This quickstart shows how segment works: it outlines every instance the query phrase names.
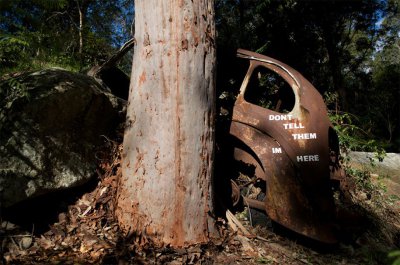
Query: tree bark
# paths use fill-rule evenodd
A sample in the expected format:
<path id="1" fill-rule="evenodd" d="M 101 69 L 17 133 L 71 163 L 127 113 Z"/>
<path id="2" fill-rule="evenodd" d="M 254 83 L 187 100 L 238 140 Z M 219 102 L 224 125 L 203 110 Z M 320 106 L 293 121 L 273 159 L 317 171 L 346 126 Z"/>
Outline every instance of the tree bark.
<path id="1" fill-rule="evenodd" d="M 214 2 L 205 0 L 171 0 L 167 1 L 151 0 L 135 0 L 135 43 L 127 118 L 124 138 L 123 171 L 118 190 L 116 215 L 123 231 L 144 240 L 150 240 L 157 245 L 183 246 L 207 241 L 213 228 L 209 213 L 212 209 L 211 181 L 213 164 L 215 99 L 215 45 Z"/>

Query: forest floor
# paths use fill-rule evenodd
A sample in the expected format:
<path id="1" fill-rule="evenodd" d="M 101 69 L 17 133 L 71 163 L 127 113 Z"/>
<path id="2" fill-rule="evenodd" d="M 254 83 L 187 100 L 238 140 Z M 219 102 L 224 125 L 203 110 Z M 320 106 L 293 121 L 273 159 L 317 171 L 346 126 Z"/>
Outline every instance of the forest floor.
<path id="1" fill-rule="evenodd" d="M 148 238 L 126 239 L 120 232 L 114 216 L 114 201 L 120 169 L 120 158 L 121 144 L 110 142 L 109 147 L 114 155 L 111 159 L 102 159 L 98 174 L 98 179 L 75 192 L 55 195 L 60 197 L 39 199 L 33 204 L 16 207 L 10 211 L 1 213 L 0 246 L 0 264 L 175 264 L 392 264 L 392 260 L 388 258 L 388 253 L 396 249 L 400 249 L 400 203 L 379 189 L 372 194 L 362 189 L 358 189 L 352 192 L 352 208 L 363 217 L 363 221 L 340 235 L 340 243 L 333 245 L 324 245 L 297 235 L 271 222 L 265 215 L 250 211 L 246 208 L 227 219 L 220 218 L 216 220 L 220 238 L 212 239 L 209 243 L 196 245 L 180 249 L 174 249 L 169 247 L 159 248 L 154 247 Z M 67 196 L 70 200 L 52 207 L 52 203 Z"/>

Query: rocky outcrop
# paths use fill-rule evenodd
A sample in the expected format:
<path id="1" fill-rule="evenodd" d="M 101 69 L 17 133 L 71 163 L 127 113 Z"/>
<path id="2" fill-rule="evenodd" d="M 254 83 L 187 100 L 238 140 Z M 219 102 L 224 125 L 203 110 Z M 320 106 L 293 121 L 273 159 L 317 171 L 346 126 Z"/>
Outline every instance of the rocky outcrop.
<path id="1" fill-rule="evenodd" d="M 124 102 L 104 90 L 93 78 L 83 75 L 69 72 L 59 69 L 50 69 L 32 73 L 24 74 L 17 77 L 5 80 L 0 83 L 0 199 L 2 207 L 7 207 L 25 199 L 46 193 L 79 185 L 88 181 L 94 175 L 96 167 L 96 149 L 104 139 L 101 135 L 110 135 L 121 121 Z"/>
<path id="2" fill-rule="evenodd" d="M 350 152 L 349 154 L 351 166 L 357 168 L 364 170 L 367 170 L 374 174 L 384 177 L 383 181 L 387 188 L 389 194 L 400 195 L 400 154 L 396 153 L 386 153 L 386 155 L 382 161 L 376 160 L 374 153 L 362 152 Z"/>
<path id="3" fill-rule="evenodd" d="M 354 151 L 349 153 L 350 158 L 352 163 L 358 165 L 362 165 L 368 169 L 368 170 L 377 172 L 382 175 L 396 176 L 400 177 L 400 154 L 396 153 L 386 153 L 386 154 L 382 161 L 380 161 L 376 158 L 374 153 L 362 152 L 356 152 Z"/>

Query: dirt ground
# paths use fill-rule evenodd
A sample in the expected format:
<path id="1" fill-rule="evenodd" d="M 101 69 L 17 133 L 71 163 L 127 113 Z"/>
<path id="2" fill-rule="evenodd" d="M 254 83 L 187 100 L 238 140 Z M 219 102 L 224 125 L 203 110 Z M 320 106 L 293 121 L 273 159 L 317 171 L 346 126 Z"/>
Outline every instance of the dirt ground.
<path id="1" fill-rule="evenodd" d="M 381 191 L 370 194 L 361 189 L 352 192 L 352 203 L 349 207 L 361 216 L 363 221 L 346 227 L 339 236 L 340 243 L 333 245 L 325 245 L 300 236 L 270 221 L 264 213 L 250 211 L 245 207 L 228 218 L 216 218 L 219 236 L 207 243 L 180 249 L 154 247 L 149 238 L 126 238 L 120 232 L 114 216 L 114 201 L 118 177 L 120 173 L 120 157 L 121 145 L 110 142 L 109 147 L 114 155 L 111 159 L 103 159 L 98 172 L 99 178 L 76 191 L 39 199 L 33 203 L 16 207 L 1 213 L 0 246 L 0 264 L 183 264 L 391 264 L 392 260 L 388 256 L 389 251 L 400 249 L 400 209 L 396 200 Z M 60 197 L 69 199 L 53 205 Z"/>

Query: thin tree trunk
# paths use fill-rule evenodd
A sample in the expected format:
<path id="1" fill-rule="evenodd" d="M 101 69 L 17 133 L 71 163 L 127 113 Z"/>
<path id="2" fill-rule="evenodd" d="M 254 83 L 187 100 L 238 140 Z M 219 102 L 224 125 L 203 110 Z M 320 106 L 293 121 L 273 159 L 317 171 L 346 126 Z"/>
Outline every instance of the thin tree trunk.
<path id="1" fill-rule="evenodd" d="M 78 10 L 79 14 L 79 30 L 78 28 L 79 36 L 79 49 L 78 53 L 81 55 L 82 55 L 83 49 L 83 20 L 84 14 L 82 9 L 83 7 L 83 2 L 81 6 L 79 3 L 79 0 L 76 0 Z"/>
<path id="2" fill-rule="evenodd" d="M 213 164 L 215 96 L 215 77 L 214 16 L 213 1 L 199 0 L 172 0 L 168 1 L 150 0 L 136 0 L 135 5 L 135 43 L 126 128 L 124 137 L 123 172 L 119 185 L 116 214 L 122 229 L 128 234 L 144 239 L 149 238 L 157 245 L 181 246 L 206 241 L 212 228 L 212 222 L 209 214 L 212 210 L 211 179 Z"/>

